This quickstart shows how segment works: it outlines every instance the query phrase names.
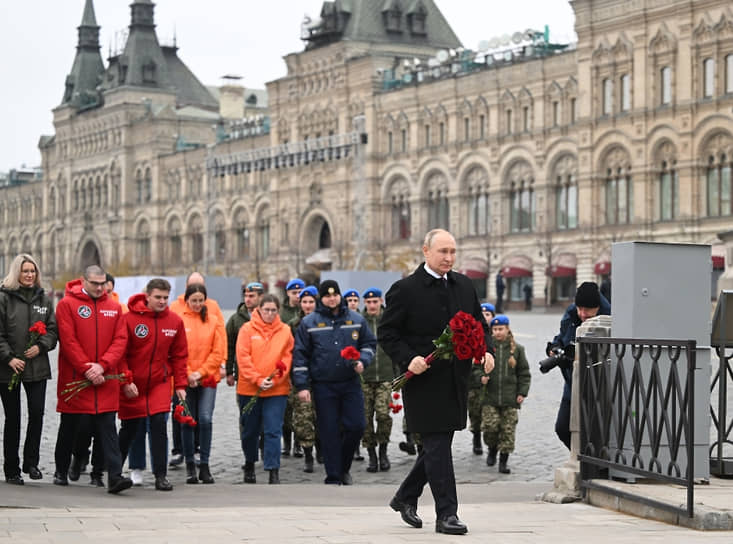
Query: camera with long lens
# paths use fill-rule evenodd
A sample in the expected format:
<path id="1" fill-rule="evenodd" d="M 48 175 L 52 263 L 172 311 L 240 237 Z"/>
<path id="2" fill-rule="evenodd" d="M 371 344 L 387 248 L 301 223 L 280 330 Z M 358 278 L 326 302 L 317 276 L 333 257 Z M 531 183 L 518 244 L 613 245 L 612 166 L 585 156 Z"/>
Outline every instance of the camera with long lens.
<path id="1" fill-rule="evenodd" d="M 565 367 L 571 364 L 574 358 L 574 345 L 571 344 L 564 349 L 558 346 L 556 346 L 550 349 L 551 355 L 539 362 L 539 365 L 541 373 L 545 374 L 549 372 L 557 366 Z"/>

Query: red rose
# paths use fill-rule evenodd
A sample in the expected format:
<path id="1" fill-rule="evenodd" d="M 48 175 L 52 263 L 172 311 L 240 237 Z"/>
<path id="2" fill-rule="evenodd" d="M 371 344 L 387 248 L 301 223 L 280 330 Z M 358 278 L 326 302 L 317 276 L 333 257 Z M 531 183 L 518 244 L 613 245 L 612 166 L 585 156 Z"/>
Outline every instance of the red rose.
<path id="1" fill-rule="evenodd" d="M 454 345 L 454 346 L 461 345 L 467 345 L 469 341 L 469 337 L 466 334 L 462 333 L 454 333 L 452 337 L 452 341 Z"/>
<path id="2" fill-rule="evenodd" d="M 348 360 L 352 360 L 357 361 L 360 357 L 360 352 L 354 346 L 348 346 L 342 349 L 340 353 L 341 357 Z"/>
<path id="3" fill-rule="evenodd" d="M 454 352 L 459 360 L 465 360 L 471 358 L 473 353 L 471 349 L 468 345 L 464 344 L 458 344 L 454 346 Z"/>

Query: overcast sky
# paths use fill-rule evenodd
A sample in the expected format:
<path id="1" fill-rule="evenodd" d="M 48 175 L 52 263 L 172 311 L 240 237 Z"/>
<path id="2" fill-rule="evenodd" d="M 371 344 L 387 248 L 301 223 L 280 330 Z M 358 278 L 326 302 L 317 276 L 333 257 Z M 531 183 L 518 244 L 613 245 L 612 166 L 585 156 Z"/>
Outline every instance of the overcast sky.
<path id="1" fill-rule="evenodd" d="M 2 74 L 0 120 L 0 172 L 26 165 L 41 165 L 37 145 L 40 134 L 53 134 L 51 110 L 61 102 L 65 77 L 71 70 L 77 42 L 77 31 L 83 12 L 84 0 L 2 0 L 0 10 L 0 69 Z M 159 40 L 165 44 L 171 43 L 175 33 L 180 57 L 205 85 L 219 85 L 223 74 L 241 74 L 244 86 L 263 88 L 265 83 L 285 75 L 284 54 L 303 50 L 299 29 L 305 13 L 318 16 L 323 0 L 156 0 L 155 18 Z M 574 15 L 567 0 L 435 0 L 465 48 L 476 49 L 479 41 L 529 28 L 541 29 L 549 24 L 553 41 L 563 42 L 574 41 Z M 126 29 L 130 20 L 130 0 L 94 0 L 97 22 L 101 27 L 102 55 L 106 62 L 110 46 L 114 47 L 116 33 Z"/>

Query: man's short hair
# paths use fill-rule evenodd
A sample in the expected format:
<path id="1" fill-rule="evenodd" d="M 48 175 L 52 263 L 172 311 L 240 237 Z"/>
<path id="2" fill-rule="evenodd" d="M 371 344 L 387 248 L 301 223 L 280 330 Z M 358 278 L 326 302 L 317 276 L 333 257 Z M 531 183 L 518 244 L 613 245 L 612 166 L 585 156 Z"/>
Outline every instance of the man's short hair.
<path id="1" fill-rule="evenodd" d="M 427 248 L 431 248 L 434 238 L 439 234 L 444 233 L 453 236 L 450 232 L 444 229 L 433 229 L 427 232 L 425 236 L 423 245 Z"/>
<path id="2" fill-rule="evenodd" d="M 153 290 L 157 289 L 163 291 L 171 292 L 171 285 L 166 279 L 162 278 L 155 278 L 150 280 L 146 286 L 145 290 L 147 294 L 151 294 Z"/>
<path id="3" fill-rule="evenodd" d="M 87 266 L 84 270 L 83 277 L 88 280 L 91 275 L 98 276 L 106 276 L 106 271 L 100 266 L 95 264 Z"/>

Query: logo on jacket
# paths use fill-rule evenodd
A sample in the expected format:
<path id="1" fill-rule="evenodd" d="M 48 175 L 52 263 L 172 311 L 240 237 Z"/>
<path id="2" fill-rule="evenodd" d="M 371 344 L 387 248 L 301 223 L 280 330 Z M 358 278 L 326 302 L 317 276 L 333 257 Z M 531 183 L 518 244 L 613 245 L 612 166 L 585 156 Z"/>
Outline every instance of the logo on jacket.
<path id="1" fill-rule="evenodd" d="M 86 305 L 82 305 L 78 307 L 77 312 L 80 317 L 84 319 L 88 319 L 91 315 L 92 311 L 90 307 Z"/>
<path id="2" fill-rule="evenodd" d="M 141 338 L 145 338 L 149 335 L 149 330 L 147 326 L 143 324 L 139 324 L 135 326 L 134 333 L 136 337 Z"/>

